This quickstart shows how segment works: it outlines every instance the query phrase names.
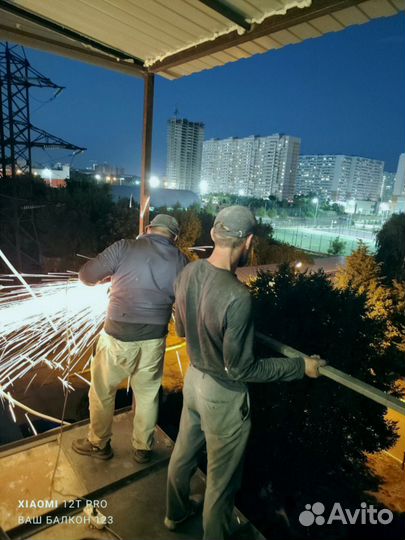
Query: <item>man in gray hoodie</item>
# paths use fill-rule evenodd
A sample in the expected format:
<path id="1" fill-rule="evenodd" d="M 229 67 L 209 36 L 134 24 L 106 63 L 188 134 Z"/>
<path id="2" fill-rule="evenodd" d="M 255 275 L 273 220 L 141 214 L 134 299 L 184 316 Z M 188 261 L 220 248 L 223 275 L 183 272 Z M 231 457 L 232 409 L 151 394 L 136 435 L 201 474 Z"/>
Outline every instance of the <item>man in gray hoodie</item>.
<path id="1" fill-rule="evenodd" d="M 88 261 L 80 270 L 79 279 L 87 285 L 95 285 L 111 277 L 110 298 L 106 320 L 97 345 L 97 349 L 91 365 L 91 385 L 89 393 L 90 415 L 90 425 L 87 438 L 73 441 L 72 447 L 77 453 L 105 460 L 114 456 L 110 445 L 116 391 L 122 381 L 128 377 L 136 399 L 132 441 L 134 450 L 133 457 L 139 463 L 149 462 L 158 412 L 158 395 L 162 377 L 166 337 L 174 299 L 174 283 L 177 276 L 187 263 L 187 259 L 174 244 L 179 234 L 179 225 L 174 217 L 161 214 L 154 218 L 147 229 L 147 233 L 134 240 L 121 240 L 111 245 L 96 257 Z"/>

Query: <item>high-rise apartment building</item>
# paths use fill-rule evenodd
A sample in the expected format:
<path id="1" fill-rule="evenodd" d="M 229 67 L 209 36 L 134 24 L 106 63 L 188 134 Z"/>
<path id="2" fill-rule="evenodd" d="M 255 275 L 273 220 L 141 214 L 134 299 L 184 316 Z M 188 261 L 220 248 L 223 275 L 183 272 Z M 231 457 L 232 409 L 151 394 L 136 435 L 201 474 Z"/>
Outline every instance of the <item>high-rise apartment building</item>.
<path id="1" fill-rule="evenodd" d="M 400 155 L 398 163 L 393 192 L 393 196 L 405 196 L 405 153 Z"/>
<path id="2" fill-rule="evenodd" d="M 304 194 L 314 193 L 325 199 L 329 198 L 337 202 L 351 199 L 376 201 L 380 199 L 383 182 L 384 162 L 377 160 L 355 156 L 337 155 L 307 155 L 300 157 L 297 178 L 297 194 Z"/>
<path id="3" fill-rule="evenodd" d="M 384 171 L 383 175 L 383 179 L 380 196 L 381 201 L 386 202 L 392 199 L 394 187 L 395 182 L 396 174 L 392 172 Z"/>
<path id="4" fill-rule="evenodd" d="M 304 155 L 300 157 L 297 171 L 296 194 L 303 195 L 313 194 L 323 199 L 329 198 L 334 176 L 336 160 L 336 156 L 330 155 Z"/>
<path id="5" fill-rule="evenodd" d="M 185 119 L 171 118 L 168 122 L 167 157 L 167 180 L 170 188 L 183 189 L 199 192 L 202 152 L 204 137 L 204 124 L 199 122 L 191 122 Z"/>
<path id="6" fill-rule="evenodd" d="M 272 195 L 280 199 L 290 199 L 294 196 L 296 175 L 300 150 L 300 138 L 276 134 L 264 137 L 252 136 L 245 138 L 212 139 L 204 142 L 201 172 L 201 185 L 203 190 L 207 192 L 219 192 L 263 198 Z"/>

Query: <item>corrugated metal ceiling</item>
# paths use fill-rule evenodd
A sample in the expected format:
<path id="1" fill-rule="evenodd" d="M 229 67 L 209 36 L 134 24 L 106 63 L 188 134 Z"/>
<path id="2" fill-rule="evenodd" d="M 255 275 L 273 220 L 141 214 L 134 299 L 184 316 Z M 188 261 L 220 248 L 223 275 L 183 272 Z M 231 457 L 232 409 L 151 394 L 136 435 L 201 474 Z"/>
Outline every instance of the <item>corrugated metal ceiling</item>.
<path id="1" fill-rule="evenodd" d="M 139 60 L 150 69 L 158 62 L 163 61 L 180 52 L 197 46 L 202 43 L 213 42 L 219 37 L 235 32 L 244 33 L 243 29 L 221 14 L 197 0 L 11 0 L 7 2 L 112 49 Z M 405 0 L 366 0 L 351 6 L 269 34 L 203 56 L 168 68 L 163 68 L 156 73 L 168 78 L 177 78 L 235 61 L 332 32 L 341 30 L 353 24 L 362 24 L 374 18 L 394 15 L 405 8 Z M 65 54 L 76 58 L 80 57 L 80 50 L 94 53 L 95 49 L 88 44 L 83 45 L 79 39 L 71 39 L 15 14 L 0 11 L 0 39 L 10 39 L 10 35 L 15 34 L 15 41 L 35 46 L 35 37 L 55 45 L 55 50 L 65 48 Z M 311 5 L 311 0 L 227 0 L 226 5 L 234 9 L 250 23 L 256 26 L 276 15 L 287 14 L 294 8 L 305 9 Z"/>

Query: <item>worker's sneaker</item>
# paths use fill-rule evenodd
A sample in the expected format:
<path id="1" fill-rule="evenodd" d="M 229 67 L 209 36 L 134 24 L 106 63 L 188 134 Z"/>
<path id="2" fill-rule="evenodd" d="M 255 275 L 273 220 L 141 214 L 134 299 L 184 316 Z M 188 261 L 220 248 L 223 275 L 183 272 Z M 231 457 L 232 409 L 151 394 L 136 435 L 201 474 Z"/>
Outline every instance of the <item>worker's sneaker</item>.
<path id="1" fill-rule="evenodd" d="M 77 439 L 72 442 L 72 449 L 77 453 L 82 455 L 86 455 L 102 460 L 107 460 L 113 457 L 113 451 L 110 444 L 109 440 L 104 448 L 100 448 L 92 444 L 86 437 L 82 439 Z"/>
<path id="2" fill-rule="evenodd" d="M 135 461 L 141 464 L 148 463 L 151 459 L 152 455 L 152 451 L 148 450 L 140 449 L 134 449 L 133 453 L 133 457 Z"/>
<path id="3" fill-rule="evenodd" d="M 182 519 L 178 520 L 172 520 L 166 516 L 164 519 L 164 524 L 166 528 L 172 531 L 176 530 L 178 526 L 199 512 L 203 505 L 203 495 L 193 495 L 189 500 L 189 508 L 188 512 Z"/>

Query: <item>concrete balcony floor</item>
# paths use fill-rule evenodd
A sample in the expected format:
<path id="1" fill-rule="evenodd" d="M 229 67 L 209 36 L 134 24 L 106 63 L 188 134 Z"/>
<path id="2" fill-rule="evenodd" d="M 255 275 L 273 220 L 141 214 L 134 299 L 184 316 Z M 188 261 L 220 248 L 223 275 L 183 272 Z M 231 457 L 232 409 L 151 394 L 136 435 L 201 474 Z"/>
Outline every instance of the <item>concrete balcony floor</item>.
<path id="1" fill-rule="evenodd" d="M 143 466 L 133 460 L 131 447 L 132 413 L 127 411 L 114 416 L 112 445 L 115 453 L 113 460 L 103 461 L 77 454 L 71 450 L 71 440 L 87 436 L 87 422 L 82 422 L 64 429 L 61 439 L 59 459 L 59 430 L 4 446 L 0 450 L 0 526 L 10 538 L 20 538 L 60 540 L 76 540 L 86 538 L 110 539 L 117 538 L 112 532 L 90 528 L 88 524 L 81 523 L 83 516 L 82 508 L 76 507 L 76 501 L 81 498 L 103 501 L 101 512 L 111 520 L 109 527 L 123 540 L 198 539 L 202 537 L 201 514 L 189 519 L 174 532 L 169 532 L 163 525 L 165 509 L 166 479 L 168 462 L 174 444 L 161 429 L 157 429 L 153 461 Z M 235 509 L 235 539 L 263 539 L 262 535 Z M 203 494 L 206 477 L 199 471 L 192 480 L 192 492 Z M 54 507 L 40 508 L 46 501 L 54 501 Z M 57 458 L 58 463 L 51 492 L 51 482 Z M 70 523 L 65 522 L 68 516 L 72 518 Z"/>

